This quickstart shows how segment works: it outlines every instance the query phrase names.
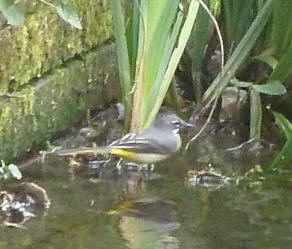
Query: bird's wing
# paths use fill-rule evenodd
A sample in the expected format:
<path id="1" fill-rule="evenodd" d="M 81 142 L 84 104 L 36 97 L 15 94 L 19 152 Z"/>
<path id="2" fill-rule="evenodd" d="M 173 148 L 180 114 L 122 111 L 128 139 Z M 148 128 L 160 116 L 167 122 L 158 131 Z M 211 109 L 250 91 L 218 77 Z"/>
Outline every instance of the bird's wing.
<path id="1" fill-rule="evenodd" d="M 108 147 L 81 147 L 83 148 L 68 149 L 57 151 L 57 154 L 60 156 L 76 156 L 80 155 L 97 154 L 110 154 L 111 151 L 110 150 Z"/>
<path id="2" fill-rule="evenodd" d="M 151 153 L 168 154 L 169 152 L 168 148 L 167 147 L 162 145 L 163 144 L 159 144 L 157 140 L 151 138 L 140 136 L 140 134 L 133 134 L 131 133 L 126 135 L 122 138 L 111 143 L 108 147 L 113 148 L 123 149 L 138 153 Z"/>

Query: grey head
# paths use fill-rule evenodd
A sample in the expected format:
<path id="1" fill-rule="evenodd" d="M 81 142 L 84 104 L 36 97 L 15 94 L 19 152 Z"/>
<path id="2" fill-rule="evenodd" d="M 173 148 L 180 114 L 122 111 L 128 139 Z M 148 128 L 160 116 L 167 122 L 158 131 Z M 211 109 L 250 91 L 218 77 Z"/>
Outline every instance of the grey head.
<path id="1" fill-rule="evenodd" d="M 157 128 L 170 129 L 174 132 L 177 133 L 181 128 L 188 127 L 193 127 L 193 125 L 186 122 L 176 115 L 177 114 L 172 113 L 170 114 L 160 114 L 156 120 L 153 124 L 153 126 Z"/>

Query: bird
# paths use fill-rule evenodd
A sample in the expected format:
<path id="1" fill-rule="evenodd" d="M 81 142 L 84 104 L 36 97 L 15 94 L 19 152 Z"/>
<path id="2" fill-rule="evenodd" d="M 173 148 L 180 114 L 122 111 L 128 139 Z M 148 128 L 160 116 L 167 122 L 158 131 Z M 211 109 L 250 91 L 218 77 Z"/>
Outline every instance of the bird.
<path id="1" fill-rule="evenodd" d="M 184 127 L 190 127 L 194 125 L 186 122 L 173 113 L 169 114 L 160 114 L 153 124 L 146 128 L 136 133 L 129 133 L 118 139 L 106 146 L 96 147 L 85 147 L 78 149 L 61 150 L 57 152 L 59 156 L 72 156 L 86 154 L 109 154 L 117 156 L 128 161 L 147 164 L 152 164 L 166 159 L 180 150 L 182 144 L 182 140 L 179 133 L 180 129 Z"/>

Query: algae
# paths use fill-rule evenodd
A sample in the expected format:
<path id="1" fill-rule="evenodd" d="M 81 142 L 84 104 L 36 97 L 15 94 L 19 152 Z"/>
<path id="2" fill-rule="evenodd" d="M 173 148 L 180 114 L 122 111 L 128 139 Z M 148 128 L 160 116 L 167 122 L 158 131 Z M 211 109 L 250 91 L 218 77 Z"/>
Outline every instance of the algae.
<path id="1" fill-rule="evenodd" d="M 59 18 L 55 11 L 49 7 L 37 1 L 31 1 L 34 3 L 27 5 L 26 18 L 25 23 L 19 27 L 14 27 L 8 26 L 0 31 L 0 45 L 1 49 L 0 54 L 0 93 L 11 92 L 19 90 L 23 85 L 28 83 L 31 79 L 40 77 L 45 73 L 61 65 L 72 58 L 90 50 L 103 43 L 111 37 L 111 15 L 108 1 L 104 0 L 76 0 L 75 2 L 78 7 L 80 17 L 82 21 L 83 29 L 77 30 Z"/>
<path id="2" fill-rule="evenodd" d="M 110 39 L 112 33 L 111 20 L 111 14 L 108 0 L 74 0 L 78 10 L 83 29 L 79 30 L 74 28 L 60 18 L 54 9 L 38 1 L 34 0 L 21 3 L 25 9 L 26 15 L 25 23 L 17 27 L 1 24 L 0 33 L 0 158 L 7 162 L 20 157 L 37 146 L 43 146 L 57 133 L 65 130 L 86 115 L 88 109 L 99 105 L 103 105 L 116 96 L 117 90 L 106 90 L 113 87 L 112 83 L 107 84 L 108 80 L 114 83 L 115 63 L 109 58 L 114 58 L 112 45 L 103 48 L 99 46 Z"/>
<path id="3" fill-rule="evenodd" d="M 55 134 L 65 130 L 85 117 L 88 109 L 100 105 L 104 105 L 117 96 L 112 95 L 118 91 L 112 91 L 117 84 L 117 79 L 114 73 L 116 65 L 113 55 L 113 46 L 107 46 L 103 48 L 100 48 L 85 55 L 81 58 L 72 60 L 62 67 L 59 67 L 46 76 L 32 82 L 18 92 L 18 97 L 0 98 L 0 158 L 8 162 L 14 159 L 19 158 L 36 147 L 44 147 L 47 141 L 51 140 Z M 106 79 L 108 74 L 111 74 L 111 82 L 105 85 Z M 111 92 L 110 98 L 107 92 Z M 103 58 L 107 58 L 106 63 Z M 107 87 L 111 89 L 107 91 Z"/>

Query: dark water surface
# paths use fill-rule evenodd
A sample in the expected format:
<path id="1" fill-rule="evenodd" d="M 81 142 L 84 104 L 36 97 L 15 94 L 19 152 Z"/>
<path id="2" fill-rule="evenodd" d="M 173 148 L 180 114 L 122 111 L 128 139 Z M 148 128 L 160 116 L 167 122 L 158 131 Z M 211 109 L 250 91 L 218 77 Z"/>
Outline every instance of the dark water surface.
<path id="1" fill-rule="evenodd" d="M 292 241 L 292 183 L 289 177 L 284 178 L 277 177 L 265 180 L 251 187 L 247 184 L 241 184 L 231 183 L 216 189 L 209 189 L 187 184 L 186 176 L 188 171 L 201 167 L 190 152 L 186 157 L 179 156 L 158 164 L 153 172 L 122 171 L 119 175 L 114 167 L 109 166 L 101 170 L 95 165 L 85 165 L 73 170 L 65 159 L 54 156 L 48 156 L 45 163 L 37 163 L 24 170 L 24 180 L 33 181 L 46 189 L 51 200 L 51 206 L 44 215 L 41 214 L 25 223 L 26 229 L 19 229 L 2 226 L 0 230 L 0 249 L 18 249 L 22 248 L 33 249 L 43 248 L 48 249 L 117 249 L 121 248 L 148 249 L 172 248 L 201 249 L 236 249 L 240 248 L 291 249 Z"/>

